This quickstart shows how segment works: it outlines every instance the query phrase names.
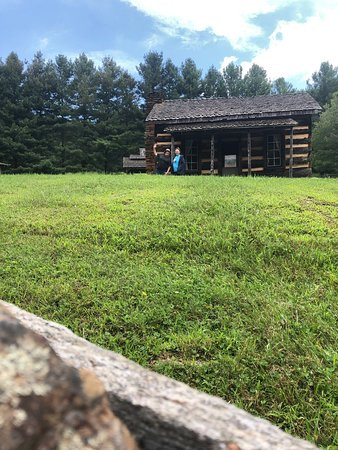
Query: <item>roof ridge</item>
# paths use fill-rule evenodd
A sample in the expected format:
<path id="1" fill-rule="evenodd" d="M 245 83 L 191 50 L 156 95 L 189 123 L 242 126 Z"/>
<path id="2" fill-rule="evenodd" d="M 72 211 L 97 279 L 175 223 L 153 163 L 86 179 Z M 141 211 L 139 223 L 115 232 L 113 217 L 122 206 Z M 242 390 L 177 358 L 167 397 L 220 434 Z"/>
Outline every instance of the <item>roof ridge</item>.
<path id="1" fill-rule="evenodd" d="M 272 98 L 281 97 L 304 95 L 310 96 L 311 95 L 307 92 L 287 92 L 289 93 L 279 94 L 264 94 L 252 96 L 224 97 L 226 96 L 208 97 L 185 98 L 171 99 L 167 99 L 162 102 L 163 103 L 179 102 L 200 101 L 211 101 L 220 99 L 225 100 L 230 100 L 234 99 L 239 100 L 250 99 L 250 100 L 258 98 L 265 98 L 274 97 Z"/>
<path id="2" fill-rule="evenodd" d="M 197 120 L 204 119 L 209 120 L 227 116 L 228 119 L 232 119 L 236 116 L 249 117 L 256 117 L 269 116 L 279 114 L 283 116 L 293 114 L 313 114 L 317 113 L 322 109 L 316 100 L 308 92 L 294 92 L 296 93 L 262 95 L 253 97 L 214 97 L 206 98 L 202 97 L 191 99 L 171 99 L 155 105 L 147 116 L 146 121 L 175 120 L 181 121 L 186 119 Z"/>

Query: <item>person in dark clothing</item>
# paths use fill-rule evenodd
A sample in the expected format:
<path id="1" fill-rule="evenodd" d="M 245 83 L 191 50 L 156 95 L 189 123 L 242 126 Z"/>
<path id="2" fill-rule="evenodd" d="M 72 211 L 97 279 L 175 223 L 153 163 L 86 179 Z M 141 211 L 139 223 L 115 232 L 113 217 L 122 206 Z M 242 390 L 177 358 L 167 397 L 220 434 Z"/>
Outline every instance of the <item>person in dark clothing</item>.
<path id="1" fill-rule="evenodd" d="M 167 173 L 171 172 L 174 175 L 184 175 L 185 173 L 185 160 L 183 156 L 181 154 L 180 149 L 178 146 L 175 150 L 175 155 L 171 163 L 171 165 Z"/>
<path id="2" fill-rule="evenodd" d="M 154 153 L 156 160 L 156 174 L 165 175 L 170 167 L 171 162 L 170 155 L 170 151 L 167 147 L 167 150 L 166 148 L 163 155 L 159 155 L 156 150 L 156 144 L 153 145 Z"/>

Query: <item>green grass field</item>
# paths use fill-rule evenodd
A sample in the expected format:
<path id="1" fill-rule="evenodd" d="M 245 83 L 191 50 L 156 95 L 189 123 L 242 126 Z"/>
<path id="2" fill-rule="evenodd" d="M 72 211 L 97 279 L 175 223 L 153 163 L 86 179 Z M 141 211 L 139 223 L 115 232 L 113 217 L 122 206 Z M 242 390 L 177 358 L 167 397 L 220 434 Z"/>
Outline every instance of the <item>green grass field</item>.
<path id="1" fill-rule="evenodd" d="M 48 319 L 62 323 L 90 341 L 123 354 L 145 366 L 211 394 L 217 395 L 255 414 L 265 417 L 292 434 L 311 440 L 324 447 L 335 448 L 335 408 L 336 322 L 338 181 L 326 179 L 297 179 L 193 177 L 117 176 L 87 174 L 59 176 L 24 175 L 20 176 L 0 176 L 0 297 Z"/>

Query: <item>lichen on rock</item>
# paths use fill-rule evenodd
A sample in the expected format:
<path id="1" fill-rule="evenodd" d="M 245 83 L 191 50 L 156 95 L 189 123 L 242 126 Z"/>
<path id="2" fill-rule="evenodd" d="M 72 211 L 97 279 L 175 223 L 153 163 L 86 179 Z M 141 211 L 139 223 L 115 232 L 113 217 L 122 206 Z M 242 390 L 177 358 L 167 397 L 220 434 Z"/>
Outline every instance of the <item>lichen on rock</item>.
<path id="1" fill-rule="evenodd" d="M 44 338 L 26 328 L 7 312 L 5 307 L 0 306 L 0 448 L 8 450 L 26 449 L 43 450 L 57 449 L 62 450 L 93 449 L 108 450 L 137 450 L 136 443 L 127 429 L 111 410 L 102 384 L 93 373 L 83 369 L 79 370 L 64 363 L 55 353 Z"/>

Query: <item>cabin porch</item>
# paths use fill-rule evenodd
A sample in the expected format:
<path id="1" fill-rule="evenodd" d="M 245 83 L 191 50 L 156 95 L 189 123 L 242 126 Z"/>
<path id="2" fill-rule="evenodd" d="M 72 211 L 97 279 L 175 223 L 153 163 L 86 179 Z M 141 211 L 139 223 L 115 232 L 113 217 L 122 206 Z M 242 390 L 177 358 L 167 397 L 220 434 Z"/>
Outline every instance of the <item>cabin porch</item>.
<path id="1" fill-rule="evenodd" d="M 157 132 L 157 140 L 158 150 L 170 147 L 173 154 L 175 146 L 179 146 L 186 160 L 186 174 L 217 175 L 221 176 L 234 175 L 267 175 L 284 176 L 292 174 L 293 170 L 297 170 L 297 175 L 308 175 L 310 170 L 309 157 L 309 129 L 308 125 L 291 126 L 287 126 L 261 129 L 253 128 L 230 130 L 226 129 L 196 130 L 188 129 L 184 130 L 174 126 Z"/>

